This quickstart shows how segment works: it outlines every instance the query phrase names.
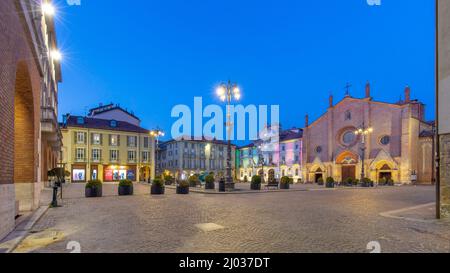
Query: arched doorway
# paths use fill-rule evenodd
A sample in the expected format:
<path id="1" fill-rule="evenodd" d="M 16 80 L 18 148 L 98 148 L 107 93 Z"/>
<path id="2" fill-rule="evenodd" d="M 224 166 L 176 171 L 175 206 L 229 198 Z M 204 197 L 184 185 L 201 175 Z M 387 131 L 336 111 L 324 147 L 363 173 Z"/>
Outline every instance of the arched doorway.
<path id="1" fill-rule="evenodd" d="M 16 198 L 19 202 L 20 210 L 32 210 L 37 206 L 36 201 L 40 198 L 36 197 L 40 189 L 35 189 L 35 185 L 37 176 L 36 169 L 36 147 L 34 103 L 32 85 L 28 68 L 26 62 L 19 62 L 17 66 L 14 97 L 14 178 Z"/>
<path id="2" fill-rule="evenodd" d="M 322 179 L 323 181 L 324 177 L 324 170 L 323 172 L 322 168 L 319 167 L 314 173 L 314 182 L 317 183 Z"/>
<path id="3" fill-rule="evenodd" d="M 378 171 L 378 182 L 382 181 L 383 180 L 390 181 L 392 178 L 392 171 L 391 167 L 387 164 L 384 164 Z"/>
<path id="4" fill-rule="evenodd" d="M 356 179 L 356 164 L 359 162 L 358 155 L 350 151 L 345 151 L 339 155 L 336 159 L 336 164 L 341 165 L 341 181 L 345 181 L 349 179 Z"/>

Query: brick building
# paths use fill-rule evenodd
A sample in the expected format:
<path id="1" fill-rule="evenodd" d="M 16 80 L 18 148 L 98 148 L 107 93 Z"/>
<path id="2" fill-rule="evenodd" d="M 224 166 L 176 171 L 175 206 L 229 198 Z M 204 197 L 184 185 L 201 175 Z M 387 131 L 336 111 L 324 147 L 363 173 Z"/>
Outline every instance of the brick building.
<path id="1" fill-rule="evenodd" d="M 50 14 L 44 14 L 42 3 L 47 5 L 50 1 L 14 0 L 1 0 L 0 5 L 0 144 L 0 239 L 13 229 L 18 211 L 28 211 L 36 209 L 39 204 L 40 192 L 42 188 L 42 181 L 47 179 L 47 170 L 52 169 L 57 164 L 58 152 L 62 143 L 57 121 L 57 102 L 58 84 L 61 80 L 60 66 L 55 54 L 57 47 L 54 23 Z"/>
<path id="2" fill-rule="evenodd" d="M 377 101 L 372 98 L 370 85 L 368 82 L 365 89 L 365 98 L 355 98 L 349 95 L 334 106 L 332 95 L 329 100 L 329 107 L 326 113 L 310 124 L 307 117 L 303 135 L 304 177 L 308 182 L 314 182 L 322 178 L 332 177 L 337 181 L 343 181 L 348 178 L 361 179 L 364 158 L 364 166 L 365 176 L 377 182 L 384 178 L 393 180 L 397 183 L 408 183 L 414 182 L 430 184 L 434 180 L 433 163 L 433 123 L 426 122 L 424 118 L 425 108 L 421 102 L 411 99 L 411 92 L 409 87 L 405 87 L 405 100 L 395 103 L 389 103 Z M 362 146 L 362 136 L 354 133 L 363 126 L 372 130 L 365 138 L 365 145 L 366 149 L 363 159 Z"/>

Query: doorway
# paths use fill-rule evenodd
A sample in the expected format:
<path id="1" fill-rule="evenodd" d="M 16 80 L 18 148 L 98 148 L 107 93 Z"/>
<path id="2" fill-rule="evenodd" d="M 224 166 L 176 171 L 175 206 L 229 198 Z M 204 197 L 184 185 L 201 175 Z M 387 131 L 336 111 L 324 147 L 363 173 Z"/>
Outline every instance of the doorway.
<path id="1" fill-rule="evenodd" d="M 342 168 L 342 181 L 345 181 L 351 178 L 353 180 L 357 179 L 356 178 L 356 166 L 354 165 L 343 165 Z"/>

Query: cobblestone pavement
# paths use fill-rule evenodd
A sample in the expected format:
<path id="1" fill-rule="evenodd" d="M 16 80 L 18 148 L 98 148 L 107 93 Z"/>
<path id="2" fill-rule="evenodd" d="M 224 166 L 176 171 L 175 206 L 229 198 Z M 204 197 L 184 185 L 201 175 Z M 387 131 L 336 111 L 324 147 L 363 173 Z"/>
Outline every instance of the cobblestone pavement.
<path id="1" fill-rule="evenodd" d="M 83 185 L 70 185 L 65 191 L 64 207 L 49 210 L 34 228 L 34 232 L 54 233 L 62 234 L 63 238 L 32 251 L 35 252 L 69 252 L 66 248 L 68 242 L 75 241 L 81 243 L 81 252 L 200 252 L 204 253 L 225 252 L 367 252 L 366 247 L 369 242 L 376 241 L 380 243 L 383 252 L 450 252 L 450 224 L 446 222 L 436 222 L 428 223 L 386 218 L 379 215 L 380 213 L 433 202 L 435 193 L 433 187 L 396 187 L 379 189 L 327 190 L 304 191 L 260 194 L 216 195 L 204 194 L 176 195 L 173 190 L 168 190 L 165 196 L 150 196 L 148 185 L 137 185 L 135 191 L 137 195 L 129 197 L 115 197 L 116 185 L 106 186 L 104 190 L 107 197 L 92 199 L 83 198 Z M 198 228 L 198 224 L 213 223 L 224 228 L 206 232 Z"/>

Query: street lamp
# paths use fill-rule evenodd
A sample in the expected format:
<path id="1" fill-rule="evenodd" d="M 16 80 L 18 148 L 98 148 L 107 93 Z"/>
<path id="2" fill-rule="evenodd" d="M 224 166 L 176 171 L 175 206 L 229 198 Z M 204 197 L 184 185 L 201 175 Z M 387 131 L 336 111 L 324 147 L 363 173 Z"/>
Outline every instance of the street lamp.
<path id="1" fill-rule="evenodd" d="M 367 136 L 373 132 L 373 129 L 370 127 L 365 127 L 365 124 L 363 123 L 362 127 L 356 130 L 355 133 L 356 136 L 361 136 L 361 142 L 362 160 L 361 177 L 361 181 L 362 183 L 365 177 L 365 168 L 364 163 L 365 159 L 366 141 L 366 136 Z"/>
<path id="2" fill-rule="evenodd" d="M 226 182 L 225 186 L 226 190 L 230 191 L 234 190 L 234 184 L 232 175 L 231 156 L 231 130 L 232 126 L 231 119 L 231 104 L 232 100 L 238 101 L 241 97 L 241 92 L 237 84 L 232 84 L 229 80 L 227 84 L 223 83 L 219 85 L 216 92 L 218 97 L 224 102 L 226 102 L 227 108 L 227 124 L 226 122 L 227 130 L 228 145 L 227 148 L 227 157 L 226 178 Z"/>
<path id="3" fill-rule="evenodd" d="M 159 138 L 165 136 L 165 133 L 160 129 L 159 128 L 152 130 L 150 133 L 150 135 L 156 139 L 155 158 L 155 177 L 158 175 L 159 171 L 159 167 L 160 161 L 158 162 L 159 141 Z"/>
<path id="4" fill-rule="evenodd" d="M 56 11 L 56 10 L 55 6 L 48 2 L 43 2 L 41 6 L 42 13 L 46 16 L 47 16 L 51 17 L 55 15 Z"/>

